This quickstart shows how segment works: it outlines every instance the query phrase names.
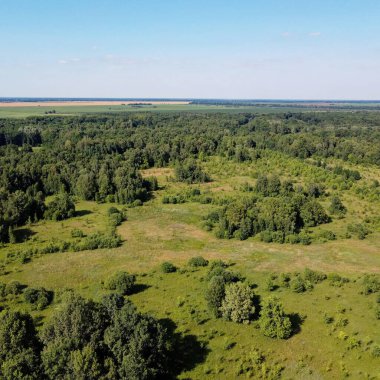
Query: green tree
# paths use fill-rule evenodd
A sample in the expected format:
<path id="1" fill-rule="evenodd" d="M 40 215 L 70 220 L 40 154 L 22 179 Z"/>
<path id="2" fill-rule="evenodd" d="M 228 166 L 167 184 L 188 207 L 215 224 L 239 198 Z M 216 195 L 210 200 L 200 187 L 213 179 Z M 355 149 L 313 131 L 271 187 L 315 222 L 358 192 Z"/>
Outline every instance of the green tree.
<path id="1" fill-rule="evenodd" d="M 19 379 L 26 380 L 39 379 L 41 374 L 40 369 L 40 360 L 39 356 L 41 348 L 32 317 L 28 314 L 24 314 L 19 312 L 12 312 L 6 311 L 0 314 L 0 377 L 8 380 Z"/>
<path id="2" fill-rule="evenodd" d="M 223 276 L 213 276 L 209 282 L 206 291 L 205 298 L 207 302 L 208 307 L 215 317 L 220 317 L 221 313 L 220 309 L 222 305 L 222 302 L 225 296 L 225 288 L 226 282 Z"/>
<path id="3" fill-rule="evenodd" d="M 252 319 L 255 312 L 255 308 L 253 300 L 254 298 L 254 293 L 252 289 L 246 284 L 238 282 L 227 285 L 225 289 L 225 297 L 222 302 L 221 308 L 220 308 L 223 318 L 239 323 L 248 323 Z"/>
<path id="4" fill-rule="evenodd" d="M 282 305 L 278 299 L 274 297 L 270 297 L 263 303 L 262 308 L 260 312 L 260 317 L 259 322 L 260 328 L 264 335 L 269 337 L 274 338 L 284 339 L 289 338 L 292 332 L 292 326 L 291 322 L 289 318 L 285 313 Z"/>

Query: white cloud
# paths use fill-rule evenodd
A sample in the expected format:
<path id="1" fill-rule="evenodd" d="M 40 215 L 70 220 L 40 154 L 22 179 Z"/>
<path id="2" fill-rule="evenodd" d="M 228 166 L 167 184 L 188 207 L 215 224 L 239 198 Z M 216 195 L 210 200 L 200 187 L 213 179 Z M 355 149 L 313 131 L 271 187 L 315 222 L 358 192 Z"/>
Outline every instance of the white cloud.
<path id="1" fill-rule="evenodd" d="M 321 32 L 310 32 L 309 35 L 311 37 L 319 37 L 321 34 Z"/>
<path id="2" fill-rule="evenodd" d="M 280 34 L 282 35 L 280 36 L 287 38 L 291 36 L 292 34 L 289 32 L 284 32 Z"/>

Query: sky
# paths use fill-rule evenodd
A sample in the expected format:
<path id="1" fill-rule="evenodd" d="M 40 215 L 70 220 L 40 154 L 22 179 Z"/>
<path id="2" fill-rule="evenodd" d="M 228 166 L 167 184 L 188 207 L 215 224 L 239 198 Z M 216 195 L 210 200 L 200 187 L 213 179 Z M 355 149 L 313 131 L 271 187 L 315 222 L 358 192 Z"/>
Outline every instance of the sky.
<path id="1" fill-rule="evenodd" d="M 0 0 L 0 97 L 117 97 L 140 98 L 214 98 L 237 99 L 380 99 L 380 0 L 142 0 Z"/>

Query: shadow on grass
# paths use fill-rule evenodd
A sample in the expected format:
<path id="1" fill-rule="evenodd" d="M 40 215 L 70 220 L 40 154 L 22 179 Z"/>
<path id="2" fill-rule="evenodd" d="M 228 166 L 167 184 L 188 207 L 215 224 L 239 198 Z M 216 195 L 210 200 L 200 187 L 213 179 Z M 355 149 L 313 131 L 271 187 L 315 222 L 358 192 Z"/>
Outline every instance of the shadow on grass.
<path id="1" fill-rule="evenodd" d="M 85 216 L 93 213 L 91 212 L 93 211 L 87 210 L 78 210 L 80 211 L 75 211 L 75 217 Z"/>
<path id="2" fill-rule="evenodd" d="M 23 228 L 16 230 L 14 233 L 16 238 L 16 242 L 23 242 L 29 240 L 32 236 L 36 234 L 37 233 L 33 231 L 28 228 Z"/>
<path id="3" fill-rule="evenodd" d="M 142 284 L 134 284 L 129 294 L 130 295 L 137 294 L 146 290 L 147 289 L 151 287 L 150 285 Z"/>
<path id="4" fill-rule="evenodd" d="M 160 322 L 167 330 L 172 342 L 171 366 L 170 364 L 171 372 L 167 379 L 175 379 L 183 372 L 192 370 L 199 364 L 204 362 L 210 350 L 206 347 L 206 343 L 199 341 L 197 337 L 191 334 L 187 335 L 176 332 L 177 325 L 170 319 L 165 318 L 160 320 Z"/>
<path id="5" fill-rule="evenodd" d="M 298 334 L 301 330 L 301 326 L 303 323 L 305 319 L 305 317 L 303 317 L 297 313 L 289 313 L 288 316 L 291 322 L 292 326 L 292 336 Z"/>

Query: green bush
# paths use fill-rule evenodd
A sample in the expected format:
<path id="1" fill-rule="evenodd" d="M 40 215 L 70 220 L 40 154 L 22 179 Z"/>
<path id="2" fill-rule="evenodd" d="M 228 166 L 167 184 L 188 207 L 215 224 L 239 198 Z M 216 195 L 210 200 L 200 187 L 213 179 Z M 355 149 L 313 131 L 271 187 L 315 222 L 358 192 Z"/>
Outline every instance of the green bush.
<path id="1" fill-rule="evenodd" d="M 313 288 L 313 286 L 311 282 L 307 280 L 306 280 L 299 275 L 296 275 L 290 282 L 290 288 L 293 292 L 298 293 L 302 293 L 308 290 L 314 289 Z"/>
<path id="2" fill-rule="evenodd" d="M 365 238 L 369 233 L 370 232 L 369 230 L 364 224 L 360 223 L 352 223 L 354 224 L 349 224 L 347 228 L 347 233 L 350 234 L 357 236 L 358 239 L 361 240 L 365 239 Z"/>
<path id="3" fill-rule="evenodd" d="M 220 317 L 221 315 L 220 307 L 222 306 L 222 302 L 225 296 L 225 288 L 226 282 L 222 275 L 212 277 L 207 286 L 205 297 L 209 309 L 215 317 Z"/>
<path id="4" fill-rule="evenodd" d="M 177 269 L 175 265 L 170 262 L 163 262 L 161 265 L 161 271 L 164 273 L 172 273 L 177 271 Z"/>
<path id="5" fill-rule="evenodd" d="M 225 297 L 222 302 L 221 308 L 220 308 L 223 318 L 237 323 L 249 323 L 252 319 L 255 312 L 255 308 L 253 300 L 254 298 L 254 293 L 252 289 L 248 286 L 240 282 L 227 285 L 225 289 Z"/>
<path id="6" fill-rule="evenodd" d="M 24 292 L 24 298 L 26 302 L 32 304 L 37 310 L 41 310 L 47 307 L 51 302 L 53 298 L 53 293 L 41 287 L 42 288 L 27 288 Z"/>
<path id="7" fill-rule="evenodd" d="M 63 220 L 75 216 L 75 207 L 74 203 L 71 198 L 67 193 L 58 194 L 54 200 L 48 204 L 47 208 L 45 211 L 44 216 L 46 219 L 50 219 L 58 221 L 59 220 Z"/>
<path id="8" fill-rule="evenodd" d="M 20 282 L 16 281 L 12 281 L 7 284 L 6 285 L 4 291 L 5 295 L 18 295 L 22 293 L 22 291 L 23 287 Z"/>
<path id="9" fill-rule="evenodd" d="M 371 350 L 371 355 L 376 358 L 379 358 L 380 356 L 380 345 L 376 344 L 374 344 Z"/>
<path id="10" fill-rule="evenodd" d="M 135 275 L 129 274 L 125 271 L 121 271 L 116 273 L 112 276 L 106 281 L 105 286 L 106 289 L 113 290 L 122 295 L 125 295 L 130 294 L 134 286 L 136 279 Z"/>
<path id="11" fill-rule="evenodd" d="M 286 339 L 290 337 L 292 333 L 292 326 L 291 322 L 289 318 L 285 313 L 282 305 L 278 299 L 273 297 L 269 297 L 263 304 L 260 314 L 259 324 L 260 328 L 264 335 L 273 338 Z"/>
<path id="12" fill-rule="evenodd" d="M 323 281 L 327 278 L 326 274 L 322 273 L 323 272 L 314 271 L 308 268 L 305 268 L 303 275 L 303 278 L 313 284 L 317 284 Z"/>
<path id="13" fill-rule="evenodd" d="M 329 285 L 333 286 L 340 287 L 344 284 L 349 282 L 349 279 L 341 276 L 335 273 L 331 273 L 327 275 L 327 278 L 329 282 Z"/>
<path id="14" fill-rule="evenodd" d="M 365 275 L 363 278 L 362 282 L 363 286 L 363 291 L 365 295 L 372 294 L 370 293 L 375 293 L 380 291 L 380 279 L 378 276 L 374 275 Z"/>
<path id="15" fill-rule="evenodd" d="M 203 267 L 207 266 L 209 262 L 201 256 L 191 257 L 188 263 L 189 266 L 194 267 Z"/>
<path id="16" fill-rule="evenodd" d="M 80 238 L 84 237 L 84 232 L 82 230 L 78 229 L 77 230 L 76 228 L 71 231 L 71 237 L 76 238 Z"/>

